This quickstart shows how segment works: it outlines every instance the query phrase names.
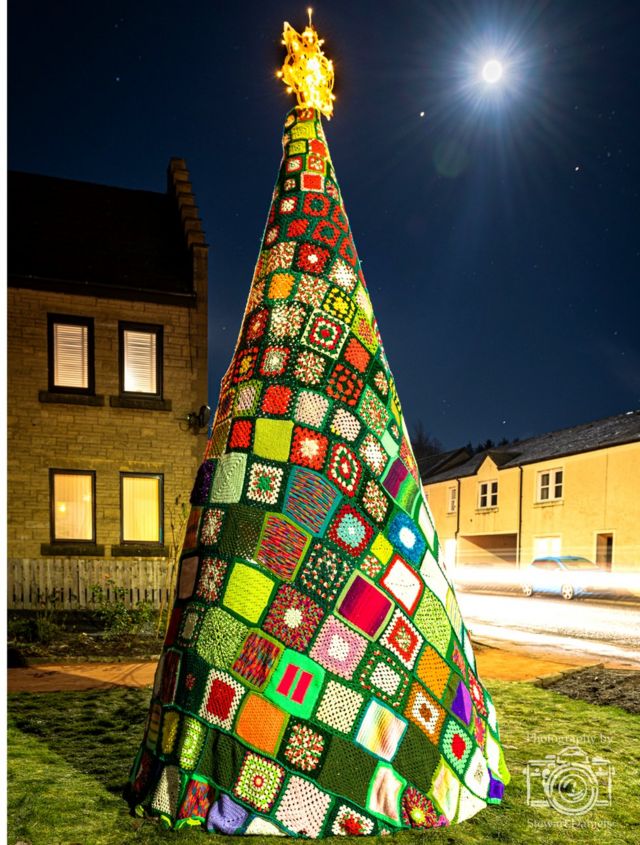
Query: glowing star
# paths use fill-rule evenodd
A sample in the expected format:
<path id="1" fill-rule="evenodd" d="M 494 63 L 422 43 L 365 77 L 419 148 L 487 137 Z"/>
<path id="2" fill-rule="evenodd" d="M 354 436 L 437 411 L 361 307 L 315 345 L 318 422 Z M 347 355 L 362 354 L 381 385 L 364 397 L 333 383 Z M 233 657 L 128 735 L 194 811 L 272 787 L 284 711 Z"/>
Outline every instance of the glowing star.
<path id="1" fill-rule="evenodd" d="M 491 59 L 484 64 L 482 71 L 483 80 L 489 84 L 495 84 L 502 78 L 503 72 L 503 67 L 500 61 L 496 59 Z"/>
<path id="2" fill-rule="evenodd" d="M 282 42 L 287 48 L 287 54 L 281 70 L 277 74 L 287 86 L 287 92 L 296 94 L 300 106 L 317 109 L 329 119 L 332 115 L 335 97 L 332 92 L 334 81 L 333 63 L 324 54 L 321 48 L 324 41 L 320 39 L 312 24 L 311 18 L 312 10 L 308 9 L 309 23 L 301 35 L 285 21 Z"/>

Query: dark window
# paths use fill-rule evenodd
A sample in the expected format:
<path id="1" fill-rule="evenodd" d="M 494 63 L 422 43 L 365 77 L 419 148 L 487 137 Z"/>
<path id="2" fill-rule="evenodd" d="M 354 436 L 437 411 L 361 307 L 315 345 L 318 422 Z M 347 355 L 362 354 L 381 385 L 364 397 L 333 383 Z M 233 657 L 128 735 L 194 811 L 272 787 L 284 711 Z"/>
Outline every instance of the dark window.
<path id="1" fill-rule="evenodd" d="M 121 535 L 122 543 L 156 544 L 163 544 L 163 475 L 156 474 L 121 473 Z"/>
<path id="2" fill-rule="evenodd" d="M 498 507 L 498 481 L 492 481 L 490 482 L 481 482 L 479 485 L 479 493 L 478 508 Z"/>
<path id="3" fill-rule="evenodd" d="M 95 394 L 94 360 L 94 319 L 69 315 L 48 314 L 48 333 L 49 391 L 56 392 L 87 394 Z"/>
<path id="4" fill-rule="evenodd" d="M 95 472 L 86 470 L 50 469 L 51 543 L 67 543 L 71 542 L 96 543 L 95 527 Z"/>
<path id="5" fill-rule="evenodd" d="M 162 384 L 163 336 L 162 326 L 135 323 L 119 322 L 119 348 L 120 392 L 124 395 L 137 397 L 161 399 L 163 390 Z"/>

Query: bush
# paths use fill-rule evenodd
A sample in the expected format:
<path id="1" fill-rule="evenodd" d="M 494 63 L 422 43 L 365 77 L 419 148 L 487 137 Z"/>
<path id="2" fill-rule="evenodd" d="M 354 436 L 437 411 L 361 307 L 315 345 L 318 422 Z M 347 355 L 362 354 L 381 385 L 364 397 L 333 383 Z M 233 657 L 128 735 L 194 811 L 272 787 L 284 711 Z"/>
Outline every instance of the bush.
<path id="1" fill-rule="evenodd" d="M 56 589 L 39 597 L 39 609 L 32 614 L 27 616 L 9 613 L 8 620 L 8 640 L 43 644 L 47 645 L 54 641 L 61 631 L 61 627 L 59 623 L 60 611 L 59 605 L 60 597 Z"/>
<path id="2" fill-rule="evenodd" d="M 134 606 L 128 606 L 124 600 L 126 592 L 123 588 L 116 587 L 112 579 L 107 579 L 105 586 L 99 585 L 93 585 L 91 589 L 91 600 L 94 608 L 93 615 L 102 626 L 104 630 L 104 636 L 106 640 L 130 639 L 141 634 L 153 634 L 157 618 L 157 612 L 152 603 L 148 601 L 138 601 Z"/>
<path id="3" fill-rule="evenodd" d="M 9 641 L 28 642 L 35 642 L 37 639 L 37 630 L 35 617 L 13 616 L 10 611 L 7 624 L 7 635 Z"/>

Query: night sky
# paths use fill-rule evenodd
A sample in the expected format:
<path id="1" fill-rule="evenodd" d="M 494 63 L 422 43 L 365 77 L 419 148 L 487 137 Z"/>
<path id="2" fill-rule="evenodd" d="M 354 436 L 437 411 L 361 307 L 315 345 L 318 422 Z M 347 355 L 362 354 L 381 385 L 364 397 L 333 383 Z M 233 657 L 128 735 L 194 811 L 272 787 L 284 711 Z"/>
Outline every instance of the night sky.
<path id="1" fill-rule="evenodd" d="M 467 0 L 327 0 L 314 4 L 314 22 L 336 67 L 336 113 L 325 129 L 350 222 L 409 429 L 419 422 L 447 448 L 487 439 L 522 438 L 640 407 L 640 241 L 638 225 L 640 192 L 640 3 L 635 0 L 568 0 L 495 2 Z M 305 4 L 289 2 L 68 2 L 13 0 L 9 4 L 9 165 L 11 169 L 164 192 L 169 157 L 186 158 L 210 248 L 210 404 L 216 405 L 219 381 L 232 355 L 279 165 L 283 118 L 293 102 L 274 75 L 283 58 L 280 35 L 284 19 L 301 30 L 306 22 Z M 504 80 L 491 88 L 480 81 L 481 64 L 493 55 L 504 62 Z"/>

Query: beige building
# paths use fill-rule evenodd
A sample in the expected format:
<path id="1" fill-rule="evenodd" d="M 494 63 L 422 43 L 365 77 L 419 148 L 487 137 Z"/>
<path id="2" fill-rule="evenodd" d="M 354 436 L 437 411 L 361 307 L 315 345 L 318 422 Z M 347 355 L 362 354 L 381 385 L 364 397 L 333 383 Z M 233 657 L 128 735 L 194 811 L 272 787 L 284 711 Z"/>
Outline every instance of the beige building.
<path id="1" fill-rule="evenodd" d="M 171 159 L 166 193 L 131 190 L 23 173 L 9 174 L 8 341 L 8 606 L 32 607 L 56 589 L 64 607 L 83 606 L 90 600 L 91 586 L 112 580 L 125 589 L 128 600 L 159 599 L 172 546 L 171 525 L 181 522 L 176 500 L 187 501 L 206 443 L 206 422 L 193 417 L 207 401 L 207 248 L 184 160 Z"/>
<path id="2" fill-rule="evenodd" d="M 526 565 L 535 558 L 547 555 L 571 555 L 584 556 L 613 570 L 640 570 L 640 410 L 540 436 L 472 456 L 463 450 L 451 453 L 432 464 L 423 480 L 438 531 L 440 544 L 448 566 L 470 564 L 499 564 Z"/>

